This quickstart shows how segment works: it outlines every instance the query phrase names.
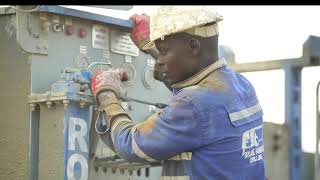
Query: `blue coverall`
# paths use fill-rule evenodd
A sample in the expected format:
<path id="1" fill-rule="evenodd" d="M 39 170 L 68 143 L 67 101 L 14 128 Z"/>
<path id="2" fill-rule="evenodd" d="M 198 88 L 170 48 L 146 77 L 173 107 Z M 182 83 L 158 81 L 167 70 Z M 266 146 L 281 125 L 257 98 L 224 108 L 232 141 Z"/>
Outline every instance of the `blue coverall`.
<path id="1" fill-rule="evenodd" d="M 254 88 L 247 79 L 240 74 L 227 67 L 224 59 L 220 59 L 192 77 L 182 82 L 173 85 L 173 96 L 168 105 L 162 112 L 151 117 L 142 123 L 134 124 L 131 119 L 126 116 L 117 117 L 112 123 L 111 132 L 111 138 L 113 143 L 113 147 L 119 156 L 130 161 L 143 162 L 152 162 L 164 160 L 163 170 L 160 180 L 175 179 L 187 179 L 196 180 L 200 179 L 217 180 L 261 180 L 265 178 L 264 161 L 263 131 L 262 127 L 263 123 L 262 117 L 263 113 L 257 97 Z"/>

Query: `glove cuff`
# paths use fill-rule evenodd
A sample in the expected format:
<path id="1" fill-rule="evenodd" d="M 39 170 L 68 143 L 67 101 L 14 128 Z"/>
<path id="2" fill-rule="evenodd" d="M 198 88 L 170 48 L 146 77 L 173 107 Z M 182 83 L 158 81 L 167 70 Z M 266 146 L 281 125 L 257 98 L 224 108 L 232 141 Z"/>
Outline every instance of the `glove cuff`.
<path id="1" fill-rule="evenodd" d="M 121 96 L 118 90 L 115 88 L 111 86 L 105 86 L 98 88 L 95 92 L 94 96 L 99 103 L 98 99 L 98 95 L 103 92 L 106 91 L 111 91 L 115 94 L 118 99 L 122 98 L 121 97 Z"/>
<path id="2" fill-rule="evenodd" d="M 113 103 L 108 105 L 104 108 L 104 109 L 106 113 L 110 118 L 110 122 L 111 121 L 115 118 L 120 115 L 123 115 L 128 116 L 129 119 L 130 117 L 127 112 L 123 109 L 121 105 L 117 103 Z"/>

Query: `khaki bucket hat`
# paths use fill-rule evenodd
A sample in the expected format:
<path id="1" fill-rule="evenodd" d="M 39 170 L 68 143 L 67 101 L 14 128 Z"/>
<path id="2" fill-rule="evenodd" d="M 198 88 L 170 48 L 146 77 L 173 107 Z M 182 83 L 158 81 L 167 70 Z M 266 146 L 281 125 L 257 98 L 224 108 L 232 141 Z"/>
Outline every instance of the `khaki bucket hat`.
<path id="1" fill-rule="evenodd" d="M 180 32 L 185 32 L 190 34 L 197 35 L 203 37 L 209 37 L 214 36 L 218 34 L 218 27 L 217 22 L 223 20 L 222 16 L 210 9 L 204 6 L 161 6 L 154 9 L 151 14 L 150 19 L 150 42 L 145 45 L 142 49 L 149 49 L 155 46 L 154 41 L 160 38 L 164 39 L 165 36 L 173 34 Z"/>

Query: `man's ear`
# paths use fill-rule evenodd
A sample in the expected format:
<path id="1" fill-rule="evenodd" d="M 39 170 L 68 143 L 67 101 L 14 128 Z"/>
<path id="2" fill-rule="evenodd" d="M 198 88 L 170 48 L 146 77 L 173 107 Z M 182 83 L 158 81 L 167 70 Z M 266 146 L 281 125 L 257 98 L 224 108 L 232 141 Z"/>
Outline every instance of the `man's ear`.
<path id="1" fill-rule="evenodd" d="M 201 48 L 199 40 L 194 38 L 192 38 L 189 40 L 189 44 L 188 44 L 191 51 L 192 55 L 196 55 L 200 52 L 200 48 Z"/>

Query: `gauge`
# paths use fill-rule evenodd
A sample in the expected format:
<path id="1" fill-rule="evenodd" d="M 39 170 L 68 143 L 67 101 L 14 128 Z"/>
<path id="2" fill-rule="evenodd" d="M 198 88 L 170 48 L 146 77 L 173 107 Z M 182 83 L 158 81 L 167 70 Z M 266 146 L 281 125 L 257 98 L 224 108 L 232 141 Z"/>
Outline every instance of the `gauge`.
<path id="1" fill-rule="evenodd" d="M 154 72 L 153 68 L 152 68 L 149 66 L 147 66 L 144 71 L 144 75 L 142 76 L 143 78 L 143 83 L 146 88 L 151 89 L 153 88 L 156 82 L 153 76 L 153 72 Z"/>
<path id="2" fill-rule="evenodd" d="M 136 72 L 135 68 L 133 64 L 128 62 L 123 63 L 120 67 L 121 68 L 123 68 L 126 72 L 128 80 L 124 82 L 124 84 L 129 85 L 131 85 L 133 82 L 136 76 Z"/>
<path id="3" fill-rule="evenodd" d="M 84 69 L 88 67 L 90 63 L 90 60 L 88 56 L 80 54 L 80 55 L 77 56 L 74 63 L 75 68 L 80 69 Z"/>

